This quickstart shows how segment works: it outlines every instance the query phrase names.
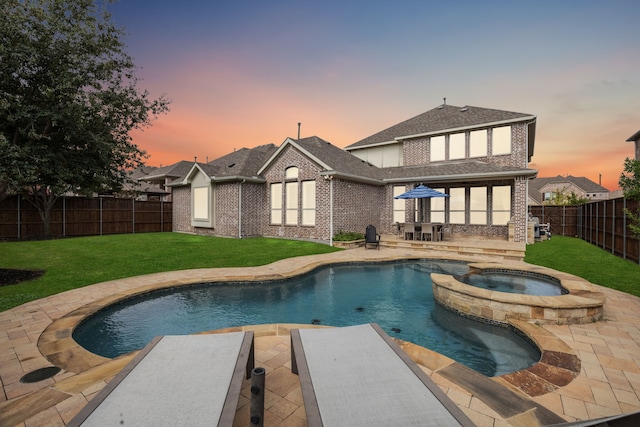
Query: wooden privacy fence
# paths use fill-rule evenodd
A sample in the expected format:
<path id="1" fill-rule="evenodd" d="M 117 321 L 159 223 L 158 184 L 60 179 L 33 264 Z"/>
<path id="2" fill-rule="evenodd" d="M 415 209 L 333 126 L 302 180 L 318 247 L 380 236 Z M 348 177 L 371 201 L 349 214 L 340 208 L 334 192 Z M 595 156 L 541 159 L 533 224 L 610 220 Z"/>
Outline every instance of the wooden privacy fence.
<path id="1" fill-rule="evenodd" d="M 578 237 L 607 251 L 617 256 L 628 259 L 640 264 L 640 240 L 634 238 L 628 226 L 628 219 L 624 212 L 627 208 L 637 213 L 640 203 L 622 198 L 618 198 L 585 204 L 578 206 L 530 206 L 531 216 L 538 217 L 541 223 L 550 223 L 552 235 L 561 235 Z"/>
<path id="2" fill-rule="evenodd" d="M 97 235 L 172 231 L 172 203 L 160 201 L 137 201 L 133 199 L 128 199 L 101 197 L 95 198 L 70 197 L 62 197 L 56 203 L 52 211 L 50 234 L 55 237 L 68 237 Z M 0 202 L 0 238 L 13 240 L 18 239 L 27 239 L 41 237 L 43 233 L 43 224 L 36 208 L 32 205 L 16 196 L 6 198 Z"/>
<path id="3" fill-rule="evenodd" d="M 574 237 L 578 235 L 577 216 L 578 206 L 554 206 L 543 205 L 539 206 L 530 206 L 531 215 L 538 218 L 540 223 L 545 224 L 549 223 L 552 235 L 557 234 L 557 235 L 570 236 Z"/>

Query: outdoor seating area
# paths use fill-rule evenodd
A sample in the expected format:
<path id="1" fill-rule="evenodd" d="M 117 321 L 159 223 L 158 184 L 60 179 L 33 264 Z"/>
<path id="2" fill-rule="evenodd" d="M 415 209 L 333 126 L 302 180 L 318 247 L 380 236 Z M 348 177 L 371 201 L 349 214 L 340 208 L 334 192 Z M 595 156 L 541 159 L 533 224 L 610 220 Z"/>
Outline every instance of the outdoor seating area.
<path id="1" fill-rule="evenodd" d="M 399 236 L 403 236 L 404 240 L 419 241 L 428 241 L 439 242 L 445 240 L 445 231 L 451 230 L 450 225 L 441 223 L 398 223 Z M 448 233 L 448 238 L 451 239 L 451 233 Z"/>

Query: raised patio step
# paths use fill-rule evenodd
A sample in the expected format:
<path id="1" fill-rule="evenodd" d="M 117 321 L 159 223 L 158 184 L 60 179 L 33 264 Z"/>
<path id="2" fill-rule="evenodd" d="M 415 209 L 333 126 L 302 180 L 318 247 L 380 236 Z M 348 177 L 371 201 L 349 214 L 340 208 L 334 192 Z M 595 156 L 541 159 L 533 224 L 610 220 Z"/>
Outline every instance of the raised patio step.
<path id="1" fill-rule="evenodd" d="M 468 257 L 486 257 L 499 258 L 507 260 L 522 261 L 525 255 L 525 246 L 515 245 L 505 242 L 505 245 L 501 245 L 499 241 L 492 244 L 473 244 L 467 241 L 430 242 L 426 241 L 411 241 L 396 239 L 385 239 L 383 235 L 380 244 L 383 247 L 403 249 L 401 248 L 407 248 L 429 252 L 437 252 Z"/>

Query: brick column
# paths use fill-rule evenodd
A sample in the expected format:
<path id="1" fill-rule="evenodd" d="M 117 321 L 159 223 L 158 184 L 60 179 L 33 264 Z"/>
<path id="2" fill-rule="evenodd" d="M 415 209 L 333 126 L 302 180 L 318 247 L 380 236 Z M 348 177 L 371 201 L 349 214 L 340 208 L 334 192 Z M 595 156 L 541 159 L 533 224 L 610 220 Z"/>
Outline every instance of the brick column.
<path id="1" fill-rule="evenodd" d="M 527 209 L 527 178 L 523 177 L 519 177 L 515 179 L 514 192 L 514 210 L 513 214 L 514 222 L 514 242 L 527 242 L 527 220 L 528 216 Z"/>

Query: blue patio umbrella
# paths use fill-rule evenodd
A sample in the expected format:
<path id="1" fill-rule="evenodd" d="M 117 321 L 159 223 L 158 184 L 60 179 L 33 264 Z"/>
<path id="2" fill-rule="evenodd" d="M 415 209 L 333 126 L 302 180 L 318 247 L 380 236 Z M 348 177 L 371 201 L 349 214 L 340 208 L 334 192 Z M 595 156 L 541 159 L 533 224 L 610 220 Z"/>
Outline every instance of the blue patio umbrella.
<path id="1" fill-rule="evenodd" d="M 406 192 L 393 198 L 398 199 L 419 199 L 423 198 L 444 197 L 449 197 L 449 195 L 435 190 L 421 184 L 407 192 Z"/>
<path id="2" fill-rule="evenodd" d="M 420 221 L 423 221 L 425 216 L 425 203 L 421 200 L 425 199 L 439 197 L 449 197 L 449 195 L 438 191 L 421 184 L 407 192 L 394 197 L 396 199 L 418 199 L 418 209 Z"/>

